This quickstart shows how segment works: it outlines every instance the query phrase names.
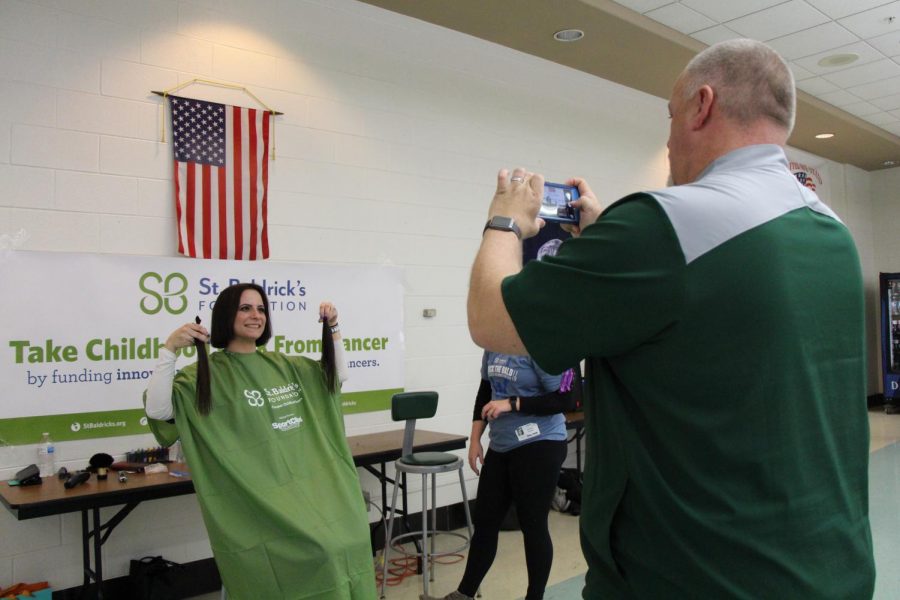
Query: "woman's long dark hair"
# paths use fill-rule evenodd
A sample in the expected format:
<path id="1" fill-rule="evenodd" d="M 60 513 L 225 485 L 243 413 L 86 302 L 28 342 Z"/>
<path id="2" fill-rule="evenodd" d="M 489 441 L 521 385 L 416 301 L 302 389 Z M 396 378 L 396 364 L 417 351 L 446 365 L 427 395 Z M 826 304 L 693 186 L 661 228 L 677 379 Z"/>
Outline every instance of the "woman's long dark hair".
<path id="1" fill-rule="evenodd" d="M 212 322 L 210 330 L 210 343 L 213 347 L 221 349 L 227 347 L 234 337 L 234 321 L 239 308 L 241 295 L 245 290 L 252 289 L 259 293 L 263 302 L 266 318 L 264 329 L 260 337 L 255 342 L 257 347 L 265 345 L 271 337 L 272 330 L 268 299 L 262 287 L 253 283 L 240 283 L 225 288 L 218 296 L 212 310 Z M 211 409 L 210 378 L 207 352 L 203 342 L 195 340 L 198 355 L 197 382 L 197 408 L 201 415 L 208 415 Z"/>
<path id="2" fill-rule="evenodd" d="M 208 356 L 205 343 L 195 337 L 194 343 L 197 353 L 197 380 L 196 399 L 198 411 L 203 415 L 209 414 L 211 408 L 210 383 Z M 201 320 L 198 315 L 194 321 L 199 325 Z"/>
<path id="3" fill-rule="evenodd" d="M 331 393 L 334 393 L 336 386 L 336 373 L 334 343 L 327 317 L 322 320 L 322 351 L 321 362 L 326 378 L 326 386 Z"/>

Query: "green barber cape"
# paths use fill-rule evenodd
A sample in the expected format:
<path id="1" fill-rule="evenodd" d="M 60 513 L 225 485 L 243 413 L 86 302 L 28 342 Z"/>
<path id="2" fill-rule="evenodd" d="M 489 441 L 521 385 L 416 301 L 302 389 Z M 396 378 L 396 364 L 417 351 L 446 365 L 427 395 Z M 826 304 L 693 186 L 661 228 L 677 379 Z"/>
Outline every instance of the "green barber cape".
<path id="1" fill-rule="evenodd" d="M 275 599 L 368 600 L 376 597 L 368 521 L 358 477 L 346 439 L 338 394 L 330 394 L 319 362 L 262 350 L 248 355 L 219 350 L 209 356 L 212 409 L 206 417 L 196 410 L 196 363 L 176 373 L 173 389 L 174 423 L 150 419 L 150 427 L 160 444 L 168 446 L 180 438 L 194 483 L 218 569 L 231 600 Z"/>

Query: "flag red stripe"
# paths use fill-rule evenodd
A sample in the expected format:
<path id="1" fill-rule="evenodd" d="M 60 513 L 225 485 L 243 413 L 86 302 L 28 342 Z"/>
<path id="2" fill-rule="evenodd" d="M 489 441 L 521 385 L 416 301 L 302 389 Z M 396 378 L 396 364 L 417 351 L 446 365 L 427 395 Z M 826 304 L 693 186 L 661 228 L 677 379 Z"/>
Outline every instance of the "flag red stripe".
<path id="1" fill-rule="evenodd" d="M 269 136 L 270 112 L 265 112 L 263 116 L 263 121 L 262 134 L 263 140 L 262 175 L 262 225 L 261 229 L 262 247 L 262 258 L 266 260 L 269 256 L 268 234 L 267 227 L 267 199 L 268 177 L 268 154 Z"/>
<path id="2" fill-rule="evenodd" d="M 254 109 L 248 109 L 248 131 L 249 145 L 247 157 L 250 177 L 249 197 L 250 235 L 249 260 L 257 260 L 258 205 L 257 190 L 258 190 L 257 155 L 257 136 L 256 115 L 257 111 Z"/>
<path id="3" fill-rule="evenodd" d="M 243 234 L 242 225 L 243 221 L 242 214 L 242 174 L 243 166 L 242 162 L 241 133 L 241 117 L 239 108 L 233 108 L 233 129 L 232 133 L 233 145 L 233 191 L 234 239 L 234 259 L 242 260 L 243 238 Z"/>
<path id="4" fill-rule="evenodd" d="M 196 164 L 192 162 L 186 162 L 187 169 L 185 186 L 186 190 L 186 200 L 185 204 L 186 218 L 186 227 L 189 256 L 197 257 L 195 245 L 195 200 L 196 178 Z"/>
<path id="5" fill-rule="evenodd" d="M 182 210 L 181 191 L 182 187 L 179 175 L 179 161 L 175 160 L 174 163 L 174 176 L 176 207 L 176 223 L 178 231 L 178 252 L 183 255 L 185 254 L 184 242 L 182 234 L 182 219 L 183 217 Z"/>
<path id="6" fill-rule="evenodd" d="M 203 258 L 212 258 L 211 211 L 211 170 L 213 167 L 205 163 L 202 167 L 202 177 L 203 181 L 202 188 L 202 238 Z"/>
<path id="7" fill-rule="evenodd" d="M 218 186 L 218 196 L 219 252 L 219 259 L 228 259 L 227 211 L 226 168 L 217 168 Z"/>

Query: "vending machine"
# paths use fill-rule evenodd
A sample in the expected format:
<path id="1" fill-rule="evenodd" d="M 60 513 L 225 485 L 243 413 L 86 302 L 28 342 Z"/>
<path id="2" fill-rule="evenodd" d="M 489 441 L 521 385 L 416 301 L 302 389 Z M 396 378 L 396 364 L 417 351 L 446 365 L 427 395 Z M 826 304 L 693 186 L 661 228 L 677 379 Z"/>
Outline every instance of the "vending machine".
<path id="1" fill-rule="evenodd" d="M 881 328 L 882 378 L 885 401 L 885 411 L 889 413 L 900 412 L 900 273 L 880 273 Z"/>

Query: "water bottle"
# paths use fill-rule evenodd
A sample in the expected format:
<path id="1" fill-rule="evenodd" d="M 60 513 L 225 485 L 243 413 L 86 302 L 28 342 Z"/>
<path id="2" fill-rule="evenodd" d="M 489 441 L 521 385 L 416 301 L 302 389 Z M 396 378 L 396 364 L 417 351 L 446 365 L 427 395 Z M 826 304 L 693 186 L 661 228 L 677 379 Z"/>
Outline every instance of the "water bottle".
<path id="1" fill-rule="evenodd" d="M 169 451 L 169 457 L 173 462 L 178 463 L 185 463 L 182 447 L 181 440 L 179 439 L 170 447 Z"/>
<path id="2" fill-rule="evenodd" d="M 42 435 L 42 439 L 38 448 L 38 461 L 41 477 L 53 476 L 56 472 L 55 463 L 55 447 L 53 442 L 50 437 L 49 433 L 45 432 Z"/>

